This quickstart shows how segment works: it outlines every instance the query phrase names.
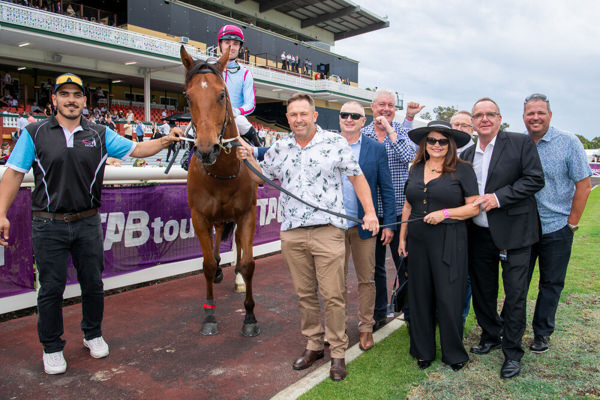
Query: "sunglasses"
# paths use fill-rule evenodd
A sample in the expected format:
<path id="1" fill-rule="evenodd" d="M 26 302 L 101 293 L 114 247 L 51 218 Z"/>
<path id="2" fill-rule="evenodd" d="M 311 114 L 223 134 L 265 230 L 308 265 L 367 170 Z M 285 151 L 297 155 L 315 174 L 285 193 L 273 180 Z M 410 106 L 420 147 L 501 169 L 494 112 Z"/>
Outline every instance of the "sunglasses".
<path id="1" fill-rule="evenodd" d="M 544 101 L 548 103 L 549 101 L 548 97 L 546 95 L 538 93 L 535 93 L 530 95 L 525 99 L 524 104 L 526 104 L 531 101 L 534 100 L 540 100 Z"/>
<path id="2" fill-rule="evenodd" d="M 441 146 L 445 146 L 449 144 L 449 140 L 450 139 L 446 138 L 437 139 L 433 137 L 427 137 L 426 140 L 427 143 L 431 145 L 435 145 L 437 143 Z"/>
<path id="3" fill-rule="evenodd" d="M 82 80 L 78 76 L 71 74 L 63 74 L 56 79 L 56 86 L 66 83 L 73 83 L 78 85 L 83 86 L 83 84 Z"/>
<path id="4" fill-rule="evenodd" d="M 362 114 L 358 113 L 352 113 L 344 112 L 340 112 L 339 116 L 340 114 L 341 119 L 345 120 L 346 119 L 350 116 L 352 120 L 358 120 L 363 117 L 364 117 Z"/>

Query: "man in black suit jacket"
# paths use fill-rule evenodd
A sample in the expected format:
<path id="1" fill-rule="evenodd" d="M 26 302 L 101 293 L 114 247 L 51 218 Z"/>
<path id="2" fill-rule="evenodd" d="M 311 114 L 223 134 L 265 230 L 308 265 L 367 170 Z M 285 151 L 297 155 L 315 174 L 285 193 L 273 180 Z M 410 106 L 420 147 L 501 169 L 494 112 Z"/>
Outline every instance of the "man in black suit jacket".
<path id="1" fill-rule="evenodd" d="M 529 135 L 500 131 L 502 118 L 497 104 L 488 97 L 477 101 L 473 107 L 473 124 L 478 134 L 478 143 L 462 152 L 461 158 L 472 162 L 478 179 L 480 198 L 474 202 L 474 206 L 479 206 L 482 212 L 474 218 L 469 230 L 470 271 L 473 288 L 473 305 L 478 322 L 482 329 L 481 342 L 470 350 L 474 354 L 486 354 L 492 350 L 502 347 L 505 358 L 501 371 L 501 378 L 510 378 L 519 374 L 521 357 L 524 353 L 521 344 L 526 325 L 527 273 L 532 244 L 539 239 L 538 215 L 534 194 L 544 186 L 544 174 L 535 144 Z M 498 265 L 501 261 L 505 296 L 502 318 L 497 314 L 498 283 Z"/>

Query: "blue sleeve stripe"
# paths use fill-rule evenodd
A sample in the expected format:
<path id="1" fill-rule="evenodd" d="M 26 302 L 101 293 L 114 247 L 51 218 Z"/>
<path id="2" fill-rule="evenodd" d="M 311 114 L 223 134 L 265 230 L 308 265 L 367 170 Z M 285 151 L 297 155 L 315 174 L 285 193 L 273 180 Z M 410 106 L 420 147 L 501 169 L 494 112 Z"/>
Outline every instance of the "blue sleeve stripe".
<path id="1" fill-rule="evenodd" d="M 24 128 L 13 150 L 10 155 L 7 165 L 12 165 L 15 170 L 26 173 L 30 170 L 35 158 L 35 147 L 32 139 L 26 128 Z"/>
<path id="2" fill-rule="evenodd" d="M 108 156 L 116 158 L 122 159 L 129 155 L 134 150 L 136 146 L 136 142 L 133 142 L 121 136 L 112 130 L 108 128 L 106 130 L 106 141 Z"/>

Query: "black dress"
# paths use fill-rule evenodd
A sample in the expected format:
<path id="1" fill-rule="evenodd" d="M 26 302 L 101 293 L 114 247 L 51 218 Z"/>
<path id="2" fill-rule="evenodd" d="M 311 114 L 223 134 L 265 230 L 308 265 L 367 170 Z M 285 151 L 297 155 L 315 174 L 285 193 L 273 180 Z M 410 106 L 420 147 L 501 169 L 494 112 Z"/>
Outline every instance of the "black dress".
<path id="1" fill-rule="evenodd" d="M 462 312 L 465 298 L 468 267 L 467 230 L 465 221 L 447 219 L 436 225 L 431 225 L 421 221 L 409 223 L 407 239 L 408 265 L 408 296 L 411 309 L 410 330 L 411 335 L 410 352 L 417 359 L 431 361 L 435 359 L 436 350 L 435 335 L 436 308 L 438 312 L 441 345 L 443 362 L 449 365 L 469 360 L 463 345 L 463 331 Z M 434 211 L 459 207 L 465 204 L 464 198 L 478 194 L 477 178 L 470 164 L 460 163 L 454 173 L 443 175 L 424 184 L 424 162 L 415 165 L 406 183 L 405 189 L 406 199 L 412 207 L 410 219 L 422 217 Z"/>

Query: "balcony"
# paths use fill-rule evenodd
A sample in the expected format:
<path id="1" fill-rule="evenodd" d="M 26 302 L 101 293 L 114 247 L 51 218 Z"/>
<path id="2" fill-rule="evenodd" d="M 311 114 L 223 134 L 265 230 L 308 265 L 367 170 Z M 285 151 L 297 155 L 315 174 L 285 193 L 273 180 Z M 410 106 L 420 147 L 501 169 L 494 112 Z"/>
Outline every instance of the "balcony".
<path id="1" fill-rule="evenodd" d="M 133 84 L 141 86 L 144 75 L 149 71 L 152 80 L 159 80 L 165 84 L 182 84 L 184 78 L 179 53 L 181 45 L 174 37 L 172 41 L 68 16 L 0 1 L 0 24 L 2 24 L 3 42 L 0 46 L 1 57 L 21 62 L 28 63 L 33 67 L 44 67 L 62 72 L 66 67 L 73 70 L 81 70 L 85 73 L 102 75 L 108 77 L 117 75 L 128 78 Z M 374 92 L 328 80 L 312 80 L 276 69 L 248 65 L 254 77 L 258 96 L 282 100 L 286 100 L 293 92 L 304 91 L 321 100 L 341 103 L 352 99 L 367 105 L 371 102 Z M 189 45 L 185 45 L 187 51 L 194 59 L 206 59 L 206 55 L 198 49 Z M 20 49 L 19 44 L 25 42 L 32 42 L 30 46 Z M 256 64 L 261 65 L 258 59 Z"/>

